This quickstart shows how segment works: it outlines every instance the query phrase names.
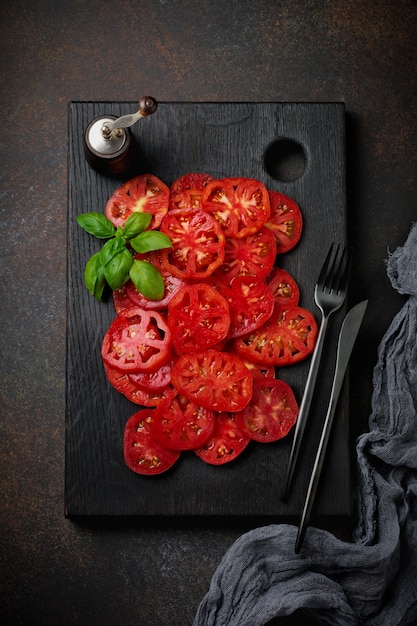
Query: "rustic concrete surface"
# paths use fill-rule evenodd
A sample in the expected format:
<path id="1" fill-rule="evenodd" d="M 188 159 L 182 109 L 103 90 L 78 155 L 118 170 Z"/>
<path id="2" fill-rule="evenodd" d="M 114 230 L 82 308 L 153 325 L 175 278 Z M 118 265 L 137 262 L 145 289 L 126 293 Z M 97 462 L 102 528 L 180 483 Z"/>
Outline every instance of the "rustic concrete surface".
<path id="1" fill-rule="evenodd" d="M 351 299 L 371 298 L 366 323 L 367 338 L 362 344 L 352 366 L 352 450 L 356 434 L 366 429 L 377 344 L 403 300 L 392 291 L 385 274 L 386 253 L 404 242 L 412 222 L 417 219 L 417 61 L 415 45 L 417 6 L 413 0 L 300 1 L 192 0 L 114 0 L 40 0 L 31 4 L 22 0 L 3 0 L 0 9 L 1 39 L 0 142 L 1 262 L 0 297 L 1 317 L 1 441 L 1 586 L 0 619 L 3 624 L 106 626 L 176 626 L 190 623 L 220 558 L 246 525 L 219 520 L 216 525 L 201 522 L 143 524 L 113 520 L 78 525 L 63 518 L 65 378 L 66 203 L 67 103 L 72 100 L 135 100 L 148 92 L 161 101 L 345 101 L 347 110 L 349 236 L 357 252 Z"/>

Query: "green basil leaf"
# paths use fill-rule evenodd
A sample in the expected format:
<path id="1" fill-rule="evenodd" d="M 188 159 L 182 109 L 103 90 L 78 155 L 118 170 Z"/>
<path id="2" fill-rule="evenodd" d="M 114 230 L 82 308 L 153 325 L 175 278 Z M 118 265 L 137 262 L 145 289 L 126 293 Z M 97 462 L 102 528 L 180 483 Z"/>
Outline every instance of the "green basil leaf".
<path id="1" fill-rule="evenodd" d="M 132 254 L 124 247 L 124 249 L 113 256 L 104 267 L 104 275 L 107 282 L 112 290 L 120 289 L 125 282 L 129 279 L 129 271 L 133 262 Z"/>
<path id="2" fill-rule="evenodd" d="M 84 276 L 85 283 L 90 293 L 99 300 L 101 300 L 106 282 L 104 274 L 103 265 L 102 267 L 100 252 L 98 252 L 90 258 L 85 267 Z"/>
<path id="3" fill-rule="evenodd" d="M 119 226 L 118 226 L 115 234 L 116 238 L 124 238 L 124 239 L 126 243 L 127 239 L 124 235 L 123 229 Z"/>
<path id="4" fill-rule="evenodd" d="M 95 212 L 91 212 L 79 215 L 76 218 L 78 225 L 90 234 L 102 239 L 113 237 L 115 233 L 115 227 L 107 217 L 101 213 Z"/>
<path id="5" fill-rule="evenodd" d="M 150 300 L 160 300 L 163 298 L 165 286 L 163 278 L 158 269 L 148 262 L 135 259 L 133 262 L 129 272 L 129 275 L 137 290 Z"/>
<path id="6" fill-rule="evenodd" d="M 156 250 L 173 247 L 169 238 L 165 234 L 158 231 L 151 231 L 153 230 L 143 232 L 134 238 L 130 240 L 130 244 L 135 251 L 139 253 L 145 253 Z"/>
<path id="7" fill-rule="evenodd" d="M 112 260 L 114 256 L 124 251 L 126 248 L 124 239 L 119 238 L 115 237 L 106 242 L 103 246 L 100 253 L 101 255 L 101 260 L 104 267 Z"/>
<path id="8" fill-rule="evenodd" d="M 126 222 L 123 228 L 123 233 L 126 238 L 130 239 L 134 237 L 145 230 L 149 226 L 152 216 L 150 213 L 142 212 L 133 212 L 129 217 Z"/>

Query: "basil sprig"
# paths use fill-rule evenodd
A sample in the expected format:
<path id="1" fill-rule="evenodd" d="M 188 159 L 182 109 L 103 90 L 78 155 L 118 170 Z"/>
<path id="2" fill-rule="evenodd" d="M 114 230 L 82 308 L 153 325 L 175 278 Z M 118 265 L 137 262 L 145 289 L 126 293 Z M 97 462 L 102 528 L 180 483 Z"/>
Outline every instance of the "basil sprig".
<path id="1" fill-rule="evenodd" d="M 115 227 L 112 223 L 104 214 L 96 212 L 89 212 L 76 217 L 77 224 L 88 233 L 106 241 L 99 252 L 93 254 L 85 266 L 84 279 L 88 290 L 98 300 L 102 299 L 106 283 L 113 290 L 120 289 L 130 278 L 134 284 L 137 290 L 147 298 L 153 300 L 161 300 L 164 294 L 164 283 L 162 275 L 156 267 L 147 261 L 134 259 L 131 249 L 139 253 L 145 253 L 169 247 L 172 245 L 168 237 L 159 231 L 147 230 L 152 217 L 150 213 L 135 212 L 129 217 L 123 227 Z"/>

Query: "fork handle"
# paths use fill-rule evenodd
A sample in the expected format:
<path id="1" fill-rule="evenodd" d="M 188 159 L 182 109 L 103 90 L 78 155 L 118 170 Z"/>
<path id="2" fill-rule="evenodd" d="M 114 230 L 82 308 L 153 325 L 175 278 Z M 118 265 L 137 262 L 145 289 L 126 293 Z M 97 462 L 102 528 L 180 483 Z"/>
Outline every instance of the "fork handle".
<path id="1" fill-rule="evenodd" d="M 290 492 L 301 445 L 313 396 L 323 348 L 326 333 L 328 324 L 329 316 L 323 314 L 318 335 L 307 378 L 306 384 L 295 427 L 295 429 L 285 483 L 281 498 L 282 502 L 287 500 Z"/>

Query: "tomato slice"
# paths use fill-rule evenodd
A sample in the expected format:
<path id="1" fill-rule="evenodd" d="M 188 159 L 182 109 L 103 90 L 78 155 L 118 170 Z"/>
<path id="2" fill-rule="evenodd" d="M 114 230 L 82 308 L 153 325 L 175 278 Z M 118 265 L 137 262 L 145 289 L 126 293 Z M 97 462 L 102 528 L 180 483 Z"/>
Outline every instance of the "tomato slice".
<path id="1" fill-rule="evenodd" d="M 275 267 L 268 278 L 268 286 L 274 297 L 276 303 L 287 308 L 298 305 L 300 296 L 300 293 L 298 285 L 296 281 L 288 272 L 281 268 Z"/>
<path id="2" fill-rule="evenodd" d="M 183 286 L 170 301 L 168 307 L 168 324 L 171 331 L 172 342 L 175 350 L 179 355 L 187 352 L 193 352 L 214 346 L 226 338 L 229 330 L 230 322 L 229 306 L 225 298 L 215 289 L 206 283 L 197 283 Z"/>
<path id="3" fill-rule="evenodd" d="M 180 452 L 164 449 L 155 439 L 153 433 L 153 428 L 154 410 L 149 408 L 140 410 L 130 417 L 125 425 L 124 434 L 124 444 L 123 449 L 125 462 L 129 469 L 138 474 L 151 475 L 159 474 L 166 471 L 171 468 L 180 457 Z"/>
<path id="4" fill-rule="evenodd" d="M 252 374 L 254 382 L 259 380 L 268 379 L 275 379 L 275 366 L 266 366 L 262 364 L 258 364 L 244 359 L 240 354 L 239 356 L 240 360 L 242 361 Z M 233 353 L 233 348 L 230 348 L 230 352 Z"/>
<path id="5" fill-rule="evenodd" d="M 104 337 L 102 345 L 102 359 L 109 366 L 127 373 L 146 372 L 154 371 L 167 362 L 170 356 L 170 330 L 162 315 L 156 311 L 149 311 L 137 307 L 133 307 L 120 312 L 110 325 Z"/>
<path id="6" fill-rule="evenodd" d="M 241 238 L 258 231 L 270 216 L 270 201 L 268 192 L 264 184 L 254 179 L 248 178 L 225 178 L 220 180 L 214 180 L 208 183 L 202 194 L 201 201 L 204 210 L 213 215 L 224 231 L 226 236 Z"/>
<path id="7" fill-rule="evenodd" d="M 106 204 L 105 213 L 106 217 L 116 226 L 123 227 L 130 215 L 135 212 L 141 212 L 150 213 L 152 218 L 148 229 L 157 229 L 168 210 L 169 204 L 169 196 L 170 192 L 168 186 L 155 176 L 151 174 L 144 174 L 135 177 L 125 183 L 115 191 Z"/>
<path id="8" fill-rule="evenodd" d="M 162 222 L 160 230 L 170 238 L 173 247 L 161 251 L 162 262 L 166 269 L 174 275 L 186 279 L 203 279 L 209 276 L 223 262 L 225 237 L 220 227 L 213 217 L 203 211 L 186 209 L 177 209 L 169 212 Z"/>
<path id="9" fill-rule="evenodd" d="M 169 362 L 161 366 L 156 370 L 152 372 L 142 372 L 133 374 L 129 374 L 130 379 L 136 386 L 145 391 L 150 392 L 160 391 L 166 388 L 171 383 L 171 373 L 173 364 L 171 360 Z"/>
<path id="10" fill-rule="evenodd" d="M 274 264 L 276 255 L 276 242 L 272 232 L 263 226 L 259 231 L 254 234 L 239 239 L 235 238 L 227 238 L 224 250 L 224 261 L 216 271 L 214 276 L 229 285 L 233 279 L 238 276 L 252 276 L 260 280 L 264 279 L 271 270 Z"/>
<path id="11" fill-rule="evenodd" d="M 135 305 L 145 309 L 158 310 L 164 310 L 175 293 L 187 282 L 182 278 L 173 275 L 165 266 L 162 260 L 161 250 L 158 250 L 145 255 L 136 254 L 135 257 L 149 262 L 157 268 L 161 274 L 164 281 L 164 292 L 163 297 L 159 300 L 150 300 L 137 290 L 131 279 L 125 285 L 126 294 Z"/>
<path id="12" fill-rule="evenodd" d="M 317 322 L 311 312 L 299 306 L 286 309 L 276 305 L 272 316 L 262 327 L 247 335 L 234 340 L 234 347 L 238 355 L 252 362 L 265 365 L 284 366 L 298 362 L 304 359 L 313 351 L 318 331 Z"/>
<path id="13" fill-rule="evenodd" d="M 277 241 L 277 254 L 282 254 L 292 249 L 298 242 L 301 236 L 303 224 L 301 211 L 298 205 L 295 201 L 281 193 L 275 191 L 269 190 L 269 194 L 271 211 L 270 216 L 265 225 L 269 228 L 274 235 Z"/>
<path id="14" fill-rule="evenodd" d="M 230 325 L 228 337 L 233 338 L 244 335 L 260 327 L 272 314 L 274 307 L 274 298 L 268 286 L 263 282 L 249 276 L 235 278 L 230 287 L 219 284 L 218 288 L 221 295 L 226 299 L 229 306 L 230 316 Z"/>
<path id="15" fill-rule="evenodd" d="M 227 411 L 232 412 L 242 410 L 248 403 L 252 395 L 253 376 L 239 358 L 231 354 L 213 349 L 183 355 L 178 359 L 173 368 L 171 377 L 174 387 L 184 396 L 206 408 L 217 411 Z"/>
<path id="16" fill-rule="evenodd" d="M 201 196 L 203 191 L 207 185 L 213 178 L 211 175 L 203 173 L 191 173 L 182 176 L 173 182 L 170 188 L 170 209 L 181 208 L 201 209 Z"/>
<path id="17" fill-rule="evenodd" d="M 236 414 L 236 423 L 241 431 L 253 440 L 263 443 L 276 441 L 286 436 L 294 424 L 298 415 L 298 405 L 291 387 L 285 382 L 279 379 L 269 380 L 265 379 L 257 382 L 250 402 L 244 410 Z"/>
<path id="18" fill-rule="evenodd" d="M 195 450 L 195 454 L 202 460 L 207 463 L 213 465 L 222 465 L 236 459 L 250 443 L 250 438 L 241 432 L 236 422 L 235 413 L 219 412 L 217 415 L 216 426 L 213 434 L 204 446 L 199 449 Z"/>
<path id="19" fill-rule="evenodd" d="M 119 289 L 112 292 L 113 302 L 115 310 L 117 314 L 124 310 L 132 307 L 137 306 L 130 298 L 127 292 L 126 283 Z"/>
<path id="20" fill-rule="evenodd" d="M 106 375 L 109 382 L 118 392 L 122 394 L 130 401 L 138 405 L 149 407 L 155 407 L 159 405 L 161 401 L 175 392 L 169 381 L 165 387 L 159 388 L 150 386 L 146 388 L 138 384 L 135 379 L 135 375 L 125 373 L 117 369 L 110 367 L 105 363 L 103 363 Z"/>
<path id="21" fill-rule="evenodd" d="M 155 438 L 160 444 L 169 449 L 174 450 L 193 450 L 200 447 L 206 443 L 213 432 L 215 427 L 215 415 L 213 411 L 204 408 L 180 394 L 177 394 L 168 398 L 161 403 L 156 411 L 153 419 L 154 433 Z"/>

